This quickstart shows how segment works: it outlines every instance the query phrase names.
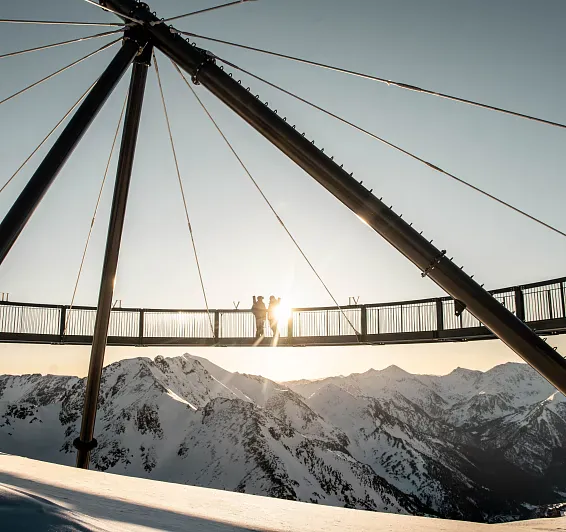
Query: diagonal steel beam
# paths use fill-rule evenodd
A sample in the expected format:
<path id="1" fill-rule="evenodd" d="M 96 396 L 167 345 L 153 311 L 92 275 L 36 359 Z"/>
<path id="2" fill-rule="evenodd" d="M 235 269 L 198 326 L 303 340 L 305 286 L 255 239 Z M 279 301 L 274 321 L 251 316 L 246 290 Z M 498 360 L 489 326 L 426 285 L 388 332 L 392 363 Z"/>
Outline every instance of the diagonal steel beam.
<path id="1" fill-rule="evenodd" d="M 455 299 L 461 301 L 471 313 L 530 365 L 561 391 L 566 394 L 566 360 L 540 338 L 522 321 L 509 311 L 461 269 L 445 256 L 445 252 L 438 249 L 315 146 L 216 65 L 212 55 L 201 49 L 194 47 L 150 12 L 148 7 L 130 0 L 104 0 L 104 4 L 118 12 L 141 19 L 154 45 L 192 76 L 194 82 L 200 83 L 309 174 L 419 268 L 426 275 Z"/>
<path id="2" fill-rule="evenodd" d="M 97 309 L 85 395 L 80 436 L 74 440 L 74 445 L 77 449 L 77 459 L 76 464 L 78 468 L 88 469 L 91 450 L 95 448 L 97 443 L 94 437 L 94 430 L 102 372 L 108 333 L 114 287 L 127 202 L 145 90 L 148 69 L 151 57 L 151 45 L 139 41 L 141 47 L 145 47 L 142 53 L 136 58 L 132 72 L 125 118 L 109 225 Z"/>
<path id="3" fill-rule="evenodd" d="M 43 160 L 0 224 L 0 264 L 2 263 L 35 210 L 71 154 L 93 121 L 111 93 L 118 83 L 138 52 L 138 46 L 133 40 L 125 40 L 123 46 L 108 66 L 71 119 Z"/>

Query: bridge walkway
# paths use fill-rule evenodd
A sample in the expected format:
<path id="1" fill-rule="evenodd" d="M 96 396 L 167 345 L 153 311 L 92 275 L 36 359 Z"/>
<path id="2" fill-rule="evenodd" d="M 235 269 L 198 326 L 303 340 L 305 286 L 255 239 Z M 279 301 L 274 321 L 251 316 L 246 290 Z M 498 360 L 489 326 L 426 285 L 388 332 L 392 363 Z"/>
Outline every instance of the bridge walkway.
<path id="1" fill-rule="evenodd" d="M 207 310 L 116 308 L 112 310 L 109 330 L 108 345 L 119 346 L 266 346 L 297 346 L 406 344 L 487 339 L 496 337 L 466 310 L 458 317 L 455 312 L 454 300 L 448 297 L 398 302 L 355 305 L 340 307 L 293 308 L 288 320 L 280 324 L 280 337 L 275 341 L 267 324 L 264 337 L 258 341 L 255 337 L 255 320 L 250 310 L 224 309 Z M 92 343 L 96 311 L 95 307 L 52 305 L 1 301 L 0 306 L 0 342 L 87 345 Z M 523 320 L 539 334 L 557 334 L 566 332 L 566 277 L 519 286 L 500 289 L 490 292 L 500 303 Z"/>

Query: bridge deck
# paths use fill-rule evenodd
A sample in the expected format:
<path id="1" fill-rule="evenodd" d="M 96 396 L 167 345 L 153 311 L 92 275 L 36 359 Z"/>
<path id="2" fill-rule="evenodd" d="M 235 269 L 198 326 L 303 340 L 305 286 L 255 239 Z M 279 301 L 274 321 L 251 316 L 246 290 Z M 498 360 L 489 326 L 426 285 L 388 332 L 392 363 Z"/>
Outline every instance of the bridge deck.
<path id="1" fill-rule="evenodd" d="M 280 324 L 280 338 L 275 343 L 270 329 L 266 326 L 265 337 L 258 342 L 255 338 L 255 320 L 250 310 L 211 310 L 209 315 L 205 310 L 169 309 L 139 309 L 127 308 L 113 309 L 110 322 L 108 344 L 119 346 L 256 346 L 304 346 L 421 343 L 431 342 L 477 340 L 495 337 L 479 321 L 466 311 L 459 317 L 455 316 L 453 299 L 445 297 L 401 302 L 344 306 L 341 311 L 335 307 L 325 307 L 294 309 L 288 321 Z M 0 302 L 0 342 L 91 345 L 97 308 L 9 302 Z M 515 287 L 495 290 L 490 293 L 503 305 L 514 313 L 540 334 L 555 334 L 566 332 L 566 277 Z"/>

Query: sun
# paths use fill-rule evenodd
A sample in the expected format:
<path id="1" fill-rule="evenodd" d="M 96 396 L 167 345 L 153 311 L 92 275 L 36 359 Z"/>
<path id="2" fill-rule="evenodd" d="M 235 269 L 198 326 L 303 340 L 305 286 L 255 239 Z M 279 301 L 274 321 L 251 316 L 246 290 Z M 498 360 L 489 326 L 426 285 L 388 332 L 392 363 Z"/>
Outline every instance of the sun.
<path id="1" fill-rule="evenodd" d="M 287 299 L 282 298 L 280 303 L 275 312 L 276 317 L 279 322 L 283 322 L 288 320 L 292 314 L 292 307 L 290 303 Z"/>

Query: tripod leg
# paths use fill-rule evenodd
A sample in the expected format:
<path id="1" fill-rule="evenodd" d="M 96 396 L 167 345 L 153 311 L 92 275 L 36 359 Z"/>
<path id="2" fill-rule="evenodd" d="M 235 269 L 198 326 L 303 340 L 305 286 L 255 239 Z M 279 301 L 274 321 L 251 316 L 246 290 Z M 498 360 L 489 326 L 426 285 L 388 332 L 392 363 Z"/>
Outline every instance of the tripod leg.
<path id="1" fill-rule="evenodd" d="M 89 369 L 87 380 L 80 437 L 75 440 L 74 444 L 78 451 L 76 464 L 78 468 L 89 469 L 90 451 L 96 447 L 96 441 L 93 437 L 99 392 L 108 333 L 113 293 L 128 194 L 145 89 L 149 63 L 151 56 L 151 45 L 147 44 L 141 56 L 137 58 L 132 71 L 128 100 L 115 186 L 98 302 Z"/>
<path id="2" fill-rule="evenodd" d="M 61 169 L 106 101 L 139 50 L 139 46 L 134 40 L 126 40 L 120 50 L 108 66 L 69 122 L 32 177 L 0 224 L 0 264 L 2 263 L 33 213 L 39 204 Z"/>

